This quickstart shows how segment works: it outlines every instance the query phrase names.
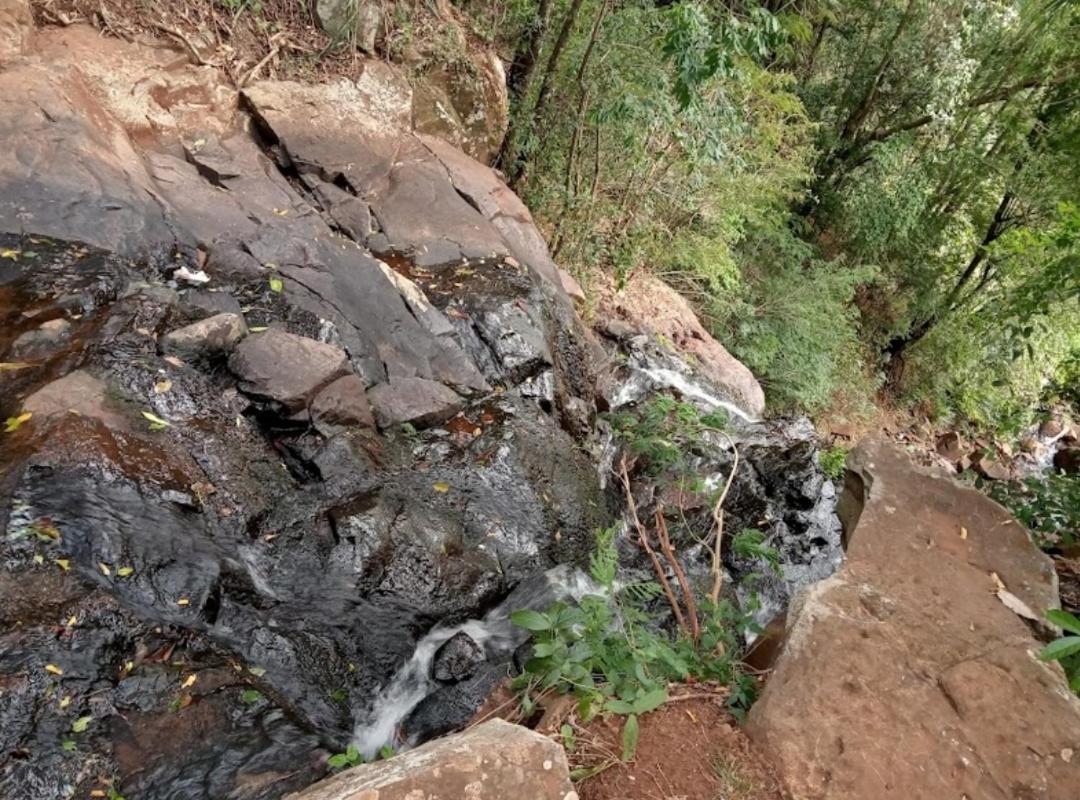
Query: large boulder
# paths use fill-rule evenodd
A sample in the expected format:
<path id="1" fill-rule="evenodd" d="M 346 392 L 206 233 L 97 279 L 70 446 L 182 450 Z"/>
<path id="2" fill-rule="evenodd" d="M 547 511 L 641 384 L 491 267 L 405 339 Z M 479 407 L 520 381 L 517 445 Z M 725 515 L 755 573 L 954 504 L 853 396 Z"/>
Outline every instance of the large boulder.
<path id="1" fill-rule="evenodd" d="M 339 348 L 275 328 L 248 337 L 238 346 L 229 359 L 229 369 L 240 378 L 240 388 L 247 394 L 259 399 L 276 401 L 291 412 L 303 409 L 318 391 L 350 372 L 347 354 Z"/>
<path id="2" fill-rule="evenodd" d="M 704 328 L 687 300 L 662 280 L 646 272 L 639 272 L 630 278 L 624 286 L 617 288 L 610 277 L 598 276 L 594 284 L 598 302 L 596 326 L 602 333 L 617 339 L 645 333 L 693 360 L 697 369 L 732 402 L 751 417 L 759 417 L 764 413 L 765 401 L 763 389 L 753 374 Z"/>
<path id="3" fill-rule="evenodd" d="M 1002 508 L 979 492 L 917 469 L 900 450 L 883 442 L 861 444 L 849 460 L 848 548 L 846 564 L 836 575 L 807 589 L 789 610 L 786 643 L 763 694 L 751 712 L 747 730 L 771 755 L 794 800 L 838 800 L 946 798 L 1067 798 L 1080 783 L 1080 760 L 1073 757 L 1080 728 L 1080 702 L 1068 689 L 1060 668 L 1035 658 L 1040 646 L 1029 626 L 1058 604 L 1056 576 L 1051 561 L 1035 547 L 1025 529 Z"/>
<path id="4" fill-rule="evenodd" d="M 460 800 L 504 800 L 511 797 L 521 800 L 578 800 L 570 780 L 565 751 L 552 740 L 525 728 L 495 719 L 459 734 L 438 740 L 390 759 L 353 768 L 288 797 L 288 800 Z"/>

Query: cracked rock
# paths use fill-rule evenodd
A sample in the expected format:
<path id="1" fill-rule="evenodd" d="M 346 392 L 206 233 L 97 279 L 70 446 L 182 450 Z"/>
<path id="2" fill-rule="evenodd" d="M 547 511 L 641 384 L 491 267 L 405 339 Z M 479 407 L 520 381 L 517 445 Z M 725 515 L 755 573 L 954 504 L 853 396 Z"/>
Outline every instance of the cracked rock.
<path id="1" fill-rule="evenodd" d="M 271 327 L 267 331 L 250 336 L 240 343 L 229 359 L 229 368 L 240 380 L 240 389 L 250 396 L 278 402 L 287 410 L 295 412 L 304 409 L 318 391 L 333 381 L 350 373 L 349 361 L 345 352 L 339 348 Z"/>
<path id="2" fill-rule="evenodd" d="M 462 408 L 462 398 L 443 384 L 420 378 L 392 378 L 390 382 L 377 385 L 368 391 L 368 395 L 379 427 L 385 429 L 397 424 L 408 423 L 419 426 L 432 426 L 448 420 Z"/>

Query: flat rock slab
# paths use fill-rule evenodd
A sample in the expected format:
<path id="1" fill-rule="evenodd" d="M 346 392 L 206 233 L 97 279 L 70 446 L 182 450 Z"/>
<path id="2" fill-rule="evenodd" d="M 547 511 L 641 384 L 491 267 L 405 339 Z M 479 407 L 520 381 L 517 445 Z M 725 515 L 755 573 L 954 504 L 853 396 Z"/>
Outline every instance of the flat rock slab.
<path id="1" fill-rule="evenodd" d="M 941 800 L 945 798 L 1059 800 L 1075 797 L 1080 781 L 1080 701 L 1068 691 L 1061 669 L 1036 660 L 1041 644 L 1011 607 L 1030 609 L 1037 618 L 1058 605 L 1056 576 L 1050 560 L 1033 545 L 1028 534 L 1004 509 L 979 492 L 918 469 L 893 445 L 870 441 L 854 451 L 849 462 L 847 516 L 849 540 L 847 563 L 836 575 L 809 588 L 789 609 L 787 641 L 761 698 L 751 711 L 748 732 L 769 752 L 795 800 Z"/>
<path id="2" fill-rule="evenodd" d="M 565 752 L 555 742 L 526 728 L 495 719 L 461 733 L 437 740 L 393 758 L 357 767 L 318 783 L 299 793 L 287 796 L 287 800 L 478 800 L 578 800 L 570 781 Z"/>
<path id="3" fill-rule="evenodd" d="M 23 412 L 30 413 L 38 420 L 75 414 L 99 420 L 112 429 L 123 430 L 128 429 L 128 423 L 122 412 L 111 407 L 108 386 L 102 381 L 84 370 L 76 370 L 42 387 L 27 397 L 23 404 Z"/>
<path id="4" fill-rule="evenodd" d="M 333 381 L 352 372 L 345 352 L 339 348 L 275 328 L 266 331 L 250 336 L 240 343 L 229 359 L 229 369 L 241 379 L 240 388 L 247 394 L 258 398 L 277 401 L 290 411 L 302 410 L 316 393 Z"/>
<path id="5" fill-rule="evenodd" d="M 210 357 L 228 354 L 248 333 L 248 329 L 242 316 L 235 313 L 220 313 L 170 332 L 161 339 L 162 351 L 195 356 Z"/>
<path id="6" fill-rule="evenodd" d="M 310 409 L 312 418 L 317 428 L 326 435 L 331 435 L 340 429 L 352 427 L 375 428 L 375 423 L 370 404 L 367 398 L 363 381 L 357 375 L 347 375 L 336 380 L 320 392 L 313 401 Z"/>
<path id="7" fill-rule="evenodd" d="M 390 382 L 377 385 L 369 390 L 368 394 L 378 425 L 385 429 L 397 424 L 408 423 L 420 426 L 436 425 L 449 419 L 463 407 L 462 398 L 453 391 L 440 383 L 420 378 L 393 378 Z"/>

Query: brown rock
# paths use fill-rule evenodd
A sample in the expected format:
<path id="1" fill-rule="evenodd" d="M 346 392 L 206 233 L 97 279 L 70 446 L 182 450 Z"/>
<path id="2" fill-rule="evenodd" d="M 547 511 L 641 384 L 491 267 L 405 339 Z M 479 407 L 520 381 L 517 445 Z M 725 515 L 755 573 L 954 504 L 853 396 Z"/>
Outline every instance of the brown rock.
<path id="1" fill-rule="evenodd" d="M 161 340 L 162 351 L 190 356 L 212 357 L 227 354 L 248 334 L 248 328 L 242 316 L 234 313 L 220 313 L 167 333 Z"/>
<path id="2" fill-rule="evenodd" d="M 52 418 L 73 413 L 100 420 L 112 429 L 123 430 L 129 428 L 126 419 L 120 411 L 112 407 L 109 399 L 107 384 L 84 370 L 76 370 L 42 387 L 27 397 L 23 404 L 23 411 L 31 413 L 37 420 Z"/>
<path id="3" fill-rule="evenodd" d="M 325 435 L 330 435 L 340 429 L 356 426 L 371 429 L 375 429 L 375 422 L 369 402 L 367 398 L 363 381 L 357 375 L 346 375 L 330 384 L 318 394 L 312 402 L 310 410 L 311 416 L 316 428 Z"/>
<path id="4" fill-rule="evenodd" d="M 286 796 L 286 800 L 509 800 L 578 800 L 570 780 L 564 749 L 550 739 L 525 728 L 496 718 L 461 733 L 436 740 L 392 758 L 353 768 L 318 783 L 298 793 Z"/>
<path id="5" fill-rule="evenodd" d="M 958 432 L 950 431 L 938 436 L 936 442 L 936 451 L 943 458 L 955 465 L 959 463 L 967 451 L 967 446 L 963 438 Z"/>
<path id="6" fill-rule="evenodd" d="M 681 353 L 692 358 L 705 377 L 728 395 L 729 399 L 751 416 L 760 416 L 766 407 L 763 389 L 749 369 L 727 351 L 725 347 L 704 329 L 687 300 L 660 279 L 641 270 L 633 276 L 621 290 L 617 290 L 610 278 L 598 277 L 593 283 L 598 300 L 597 329 L 611 329 L 613 324 L 604 320 L 620 320 L 634 330 L 650 333 L 671 343 Z"/>
<path id="7" fill-rule="evenodd" d="M 558 272 L 561 283 L 563 289 L 570 298 L 579 303 L 583 303 L 587 300 L 585 294 L 580 284 L 569 272 L 560 268 Z"/>
<path id="8" fill-rule="evenodd" d="M 1054 455 L 1053 462 L 1055 469 L 1059 470 L 1068 474 L 1075 474 L 1080 472 L 1080 447 L 1073 445 L 1069 445 L 1058 450 Z"/>
<path id="9" fill-rule="evenodd" d="M 240 378 L 240 387 L 246 394 L 262 399 L 275 400 L 290 411 L 301 411 L 320 389 L 351 371 L 346 353 L 337 347 L 272 328 L 267 331 L 249 336 L 240 343 L 229 358 L 229 369 Z"/>
<path id="10" fill-rule="evenodd" d="M 390 382 L 377 385 L 369 389 L 368 396 L 380 429 L 407 422 L 419 426 L 436 425 L 449 419 L 462 408 L 462 398 L 443 384 L 420 378 L 392 378 Z"/>
<path id="11" fill-rule="evenodd" d="M 977 473 L 985 478 L 992 480 L 1008 480 L 1012 477 L 1012 472 L 1010 467 L 995 456 L 983 452 L 979 452 L 972 457 L 972 467 Z"/>
<path id="12" fill-rule="evenodd" d="M 1043 422 L 1040 426 L 1039 431 L 1039 435 L 1044 438 L 1054 438 L 1058 436 L 1064 431 L 1065 427 L 1063 420 L 1059 417 L 1051 417 Z"/>
<path id="13" fill-rule="evenodd" d="M 0 0 L 0 64 L 18 56 L 24 51 L 34 31 L 34 27 L 29 0 Z"/>
<path id="14" fill-rule="evenodd" d="M 787 640 L 762 696 L 750 713 L 748 733 L 770 753 L 794 800 L 937 800 L 941 798 L 1063 800 L 1074 795 L 1080 776 L 1080 759 L 1065 760 L 1059 754 L 1076 747 L 1076 731 L 1080 729 L 1080 701 L 1068 691 L 1061 669 L 1032 657 L 1041 646 L 1022 619 L 1007 606 L 1030 609 L 1037 617 L 1058 604 L 1056 575 L 1051 560 L 1034 546 L 1025 530 L 1002 508 L 978 492 L 918 470 L 895 446 L 873 441 L 856 449 L 848 463 L 863 507 L 850 534 L 846 565 L 834 576 L 809 588 L 790 608 Z"/>

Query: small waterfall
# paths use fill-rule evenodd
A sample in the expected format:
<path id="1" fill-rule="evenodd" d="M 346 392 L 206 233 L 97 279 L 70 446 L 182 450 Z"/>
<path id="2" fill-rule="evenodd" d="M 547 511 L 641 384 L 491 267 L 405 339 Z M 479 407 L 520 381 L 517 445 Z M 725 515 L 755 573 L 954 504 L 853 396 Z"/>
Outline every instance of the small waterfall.
<path id="1" fill-rule="evenodd" d="M 458 632 L 464 632 L 485 650 L 489 663 L 510 658 L 516 648 L 527 640 L 528 632 L 514 625 L 509 618 L 510 613 L 522 609 L 543 610 L 556 601 L 577 601 L 589 594 L 597 594 L 597 586 L 583 572 L 562 565 L 549 570 L 534 581 L 527 581 L 520 585 L 498 606 L 481 619 L 469 620 L 455 626 L 439 626 L 431 630 L 418 642 L 413 654 L 379 693 L 368 709 L 358 716 L 359 722 L 354 730 L 353 743 L 365 758 L 372 759 L 383 747 L 390 746 L 400 749 L 403 743 L 396 741 L 397 732 L 404 721 L 418 704 L 439 686 L 431 676 L 432 663 L 439 648 Z"/>

